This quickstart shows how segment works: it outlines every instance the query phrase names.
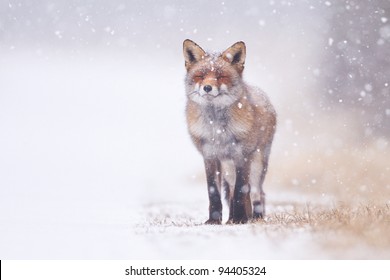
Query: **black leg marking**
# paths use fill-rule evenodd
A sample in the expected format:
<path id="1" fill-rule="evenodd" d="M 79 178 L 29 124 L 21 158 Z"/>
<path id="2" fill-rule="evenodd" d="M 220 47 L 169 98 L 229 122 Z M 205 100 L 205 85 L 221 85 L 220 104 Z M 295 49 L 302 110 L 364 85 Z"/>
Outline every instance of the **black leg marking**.
<path id="1" fill-rule="evenodd" d="M 221 169 L 220 162 L 215 159 L 210 160 L 205 160 L 205 166 L 206 170 L 207 182 L 209 201 L 209 218 L 206 222 L 206 224 L 221 224 L 222 220 L 222 208 L 221 197 L 219 187 Z"/>
<path id="2" fill-rule="evenodd" d="M 241 168 L 237 168 L 236 173 L 236 182 L 233 197 L 232 203 L 233 209 L 233 223 L 239 224 L 247 222 L 251 214 L 250 196 L 249 173 L 249 168 L 245 166 L 245 167 Z"/>

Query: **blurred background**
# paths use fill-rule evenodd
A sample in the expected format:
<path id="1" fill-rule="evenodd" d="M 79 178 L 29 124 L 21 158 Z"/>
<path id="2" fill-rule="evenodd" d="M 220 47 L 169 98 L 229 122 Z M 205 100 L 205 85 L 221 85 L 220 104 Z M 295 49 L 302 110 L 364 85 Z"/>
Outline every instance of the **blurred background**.
<path id="1" fill-rule="evenodd" d="M 95 233 L 94 226 L 110 223 L 115 228 L 137 219 L 137 211 L 148 205 L 181 201 L 188 203 L 194 196 L 207 203 L 202 161 L 189 139 L 185 123 L 184 68 L 182 45 L 183 39 L 192 39 L 205 49 L 222 51 L 240 39 L 248 45 L 244 80 L 265 90 L 276 108 L 279 122 L 265 189 L 270 200 L 277 200 L 286 192 L 315 196 L 318 201 L 375 202 L 390 203 L 390 2 L 386 0 L 315 0 L 219 1 L 79 0 L 3 0 L 0 5 L 0 222 L 8 228 L 0 233 L 14 243 L 2 244 L 3 252 L 12 252 L 11 257 L 26 254 L 21 244 L 32 243 L 36 236 L 48 237 L 55 245 L 60 241 L 59 227 L 70 224 L 80 232 L 86 229 L 80 225 L 93 224 L 85 234 L 85 244 Z M 111 228 L 112 232 L 99 231 L 98 240 L 112 239 L 113 234 L 123 234 Z M 71 229 L 67 234 L 74 237 L 67 246 L 72 257 L 72 242 L 80 237 Z M 94 256 L 103 250 L 85 245 L 84 249 Z M 120 256 L 122 244 L 110 249 L 113 256 Z M 27 230 L 34 233 L 30 239 L 22 234 Z M 52 224 L 48 234 L 45 227 Z"/>

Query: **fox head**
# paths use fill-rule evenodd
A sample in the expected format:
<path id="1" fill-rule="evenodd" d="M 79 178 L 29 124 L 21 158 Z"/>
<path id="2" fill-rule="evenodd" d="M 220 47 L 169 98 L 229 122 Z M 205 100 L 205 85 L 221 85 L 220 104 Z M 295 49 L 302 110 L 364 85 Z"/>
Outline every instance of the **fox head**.
<path id="1" fill-rule="evenodd" d="M 217 106 L 228 106 L 232 104 L 241 97 L 243 87 L 242 74 L 244 67 L 246 52 L 246 48 L 244 42 L 237 42 L 221 53 L 207 53 L 193 41 L 187 39 L 183 43 L 183 50 L 185 61 L 185 66 L 187 70 L 186 81 L 186 89 L 187 97 L 193 101 L 202 105 L 211 104 Z"/>

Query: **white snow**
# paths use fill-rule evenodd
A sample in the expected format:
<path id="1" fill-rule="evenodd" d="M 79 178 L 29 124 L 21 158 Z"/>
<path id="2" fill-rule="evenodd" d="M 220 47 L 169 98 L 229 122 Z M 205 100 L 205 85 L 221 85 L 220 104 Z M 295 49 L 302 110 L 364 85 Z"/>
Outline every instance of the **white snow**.
<path id="1" fill-rule="evenodd" d="M 258 22 L 261 27 L 264 27 L 266 24 L 265 20 L 260 19 Z"/>
<path id="2" fill-rule="evenodd" d="M 2 60 L 0 92 L 2 92 L 0 107 L 0 186 L 0 250 L 2 258 L 45 259 L 216 258 L 230 259 L 241 258 L 305 258 L 325 256 L 310 241 L 308 232 L 292 232 L 284 239 L 269 234 L 267 228 L 254 225 L 230 226 L 206 226 L 208 203 L 202 161 L 189 139 L 183 114 L 185 101 L 182 80 L 184 72 L 180 60 L 174 62 L 175 69 L 166 63 L 144 72 L 137 71 L 143 67 L 144 58 L 98 54 L 91 59 L 85 54 L 75 57 L 63 57 L 44 50 L 47 59 L 30 52 L 8 53 Z M 283 199 L 281 195 L 267 190 L 271 212 L 274 198 Z M 171 83 L 164 83 L 167 76 Z M 201 174 L 193 176 L 194 170 Z M 137 74 L 137 79 L 128 79 Z M 223 216 L 227 220 L 226 208 Z"/>
<path id="3" fill-rule="evenodd" d="M 384 25 L 384 26 L 380 28 L 379 33 L 382 38 L 386 40 L 390 40 L 390 25 Z"/>
<path id="4" fill-rule="evenodd" d="M 62 36 L 61 31 L 57 30 L 54 32 L 56 36 L 60 39 L 62 39 Z"/>
<path id="5" fill-rule="evenodd" d="M 150 199 L 177 192 L 183 192 L 190 173 L 199 168 L 201 160 L 188 160 L 192 157 L 198 158 L 187 134 L 183 116 L 184 108 L 184 94 L 181 69 L 174 73 L 167 69 L 158 69 L 177 78 L 176 84 L 151 83 L 149 73 L 158 78 L 159 72 L 149 72 L 130 80 L 142 63 L 142 58 L 135 64 L 135 57 L 122 56 L 112 57 L 97 56 L 89 60 L 87 55 L 73 58 L 57 56 L 53 53 L 46 53 L 48 60 L 29 52 L 19 52 L 2 57 L 0 74 L 2 78 L 0 110 L 0 192 L 1 256 L 5 258 L 79 258 L 142 257 L 143 250 L 134 251 L 132 247 L 140 237 L 134 234 L 134 224 L 144 206 Z M 176 104 L 175 109 L 171 109 L 170 103 Z"/>

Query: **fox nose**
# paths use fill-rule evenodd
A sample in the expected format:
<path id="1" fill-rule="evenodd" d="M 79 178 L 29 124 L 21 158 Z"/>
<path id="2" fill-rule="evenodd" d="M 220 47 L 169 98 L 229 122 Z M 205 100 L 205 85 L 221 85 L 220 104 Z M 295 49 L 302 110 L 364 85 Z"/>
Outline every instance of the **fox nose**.
<path id="1" fill-rule="evenodd" d="M 205 92 L 210 93 L 208 92 L 212 91 L 212 86 L 208 85 L 205 85 L 203 89 L 204 89 Z"/>

